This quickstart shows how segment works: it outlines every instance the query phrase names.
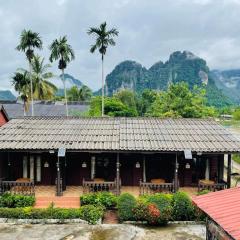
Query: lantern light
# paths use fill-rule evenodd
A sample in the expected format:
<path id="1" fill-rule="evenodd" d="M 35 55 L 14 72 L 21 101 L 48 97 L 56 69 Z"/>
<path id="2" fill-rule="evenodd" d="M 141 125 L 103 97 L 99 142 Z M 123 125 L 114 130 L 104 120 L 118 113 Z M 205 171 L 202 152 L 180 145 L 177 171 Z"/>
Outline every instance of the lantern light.
<path id="1" fill-rule="evenodd" d="M 140 168 L 141 167 L 139 162 L 136 162 L 136 163 L 135 167 L 138 168 Z"/>
<path id="2" fill-rule="evenodd" d="M 87 166 L 86 162 L 84 161 L 82 164 L 82 168 L 86 168 Z"/>

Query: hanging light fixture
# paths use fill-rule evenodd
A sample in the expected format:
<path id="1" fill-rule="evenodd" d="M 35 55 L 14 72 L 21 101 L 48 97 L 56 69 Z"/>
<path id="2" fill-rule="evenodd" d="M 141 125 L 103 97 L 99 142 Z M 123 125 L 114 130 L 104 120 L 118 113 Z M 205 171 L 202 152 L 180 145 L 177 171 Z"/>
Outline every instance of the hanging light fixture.
<path id="1" fill-rule="evenodd" d="M 46 161 L 45 160 L 44 167 L 44 168 L 48 168 L 49 167 L 49 163 Z"/>
<path id="2" fill-rule="evenodd" d="M 186 169 L 190 169 L 190 167 L 191 167 L 189 163 L 186 163 L 185 167 Z"/>
<path id="3" fill-rule="evenodd" d="M 140 168 L 141 167 L 139 162 L 136 162 L 136 163 L 135 167 L 138 168 Z"/>
<path id="4" fill-rule="evenodd" d="M 87 166 L 86 162 L 84 161 L 82 164 L 82 168 L 86 168 Z"/>

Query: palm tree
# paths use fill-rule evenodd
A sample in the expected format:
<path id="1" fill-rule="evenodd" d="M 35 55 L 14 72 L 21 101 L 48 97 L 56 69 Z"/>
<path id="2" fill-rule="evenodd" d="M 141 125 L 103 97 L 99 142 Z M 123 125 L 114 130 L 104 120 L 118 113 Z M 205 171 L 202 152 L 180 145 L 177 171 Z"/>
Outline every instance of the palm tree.
<path id="1" fill-rule="evenodd" d="M 24 29 L 21 34 L 20 39 L 20 43 L 16 48 L 17 50 L 22 51 L 25 53 L 29 63 L 30 80 L 31 92 L 30 91 L 32 106 L 32 116 L 34 116 L 33 95 L 33 86 L 31 74 L 31 60 L 33 59 L 34 53 L 34 48 L 41 49 L 42 49 L 42 41 L 38 33 L 34 32 L 33 32 L 30 30 L 26 30 Z"/>
<path id="2" fill-rule="evenodd" d="M 56 90 L 57 92 L 57 87 L 52 83 L 48 80 L 54 77 L 53 73 L 48 71 L 51 66 L 50 64 L 44 64 L 44 58 L 41 59 L 41 57 L 37 55 L 33 57 L 31 64 L 32 70 L 33 90 L 33 96 L 37 99 L 43 100 L 46 99 L 51 99 L 54 97 Z"/>
<path id="3" fill-rule="evenodd" d="M 101 24 L 99 28 L 92 27 L 86 32 L 90 35 L 94 35 L 96 38 L 95 44 L 91 46 L 90 51 L 92 53 L 94 53 L 98 48 L 100 55 L 101 53 L 102 67 L 102 116 L 104 116 L 104 88 L 105 84 L 104 75 L 104 57 L 106 53 L 108 45 L 115 46 L 115 44 L 116 44 L 113 38 L 114 36 L 118 36 L 119 31 L 118 33 L 117 29 L 113 28 L 108 31 L 106 22 L 105 22 Z"/>
<path id="4" fill-rule="evenodd" d="M 12 78 L 12 84 L 14 87 L 15 91 L 16 91 L 19 93 L 20 97 L 22 100 L 24 104 L 24 109 L 23 107 L 24 112 L 24 116 L 25 116 L 27 111 L 28 111 L 29 105 L 29 95 L 30 91 L 29 86 L 30 84 L 29 73 L 26 71 L 22 72 L 16 72 Z"/>
<path id="5" fill-rule="evenodd" d="M 58 68 L 61 70 L 62 70 L 62 75 L 61 75 L 64 86 L 64 90 L 66 109 L 66 115 L 68 116 L 67 94 L 66 89 L 65 79 L 64 74 L 64 70 L 67 66 L 68 63 L 75 59 L 75 57 L 74 52 L 72 48 L 67 42 L 67 38 L 65 35 L 64 37 L 60 37 L 58 41 L 58 39 L 55 39 L 52 43 L 49 48 L 50 48 L 51 52 L 49 60 L 52 62 L 55 60 L 59 60 Z"/>
<path id="6" fill-rule="evenodd" d="M 84 85 L 80 88 L 76 87 L 78 86 L 73 86 L 72 88 L 68 90 L 67 95 L 68 95 L 68 99 L 71 101 L 86 101 L 90 99 L 92 95 L 92 92 L 90 88 L 85 85 Z"/>

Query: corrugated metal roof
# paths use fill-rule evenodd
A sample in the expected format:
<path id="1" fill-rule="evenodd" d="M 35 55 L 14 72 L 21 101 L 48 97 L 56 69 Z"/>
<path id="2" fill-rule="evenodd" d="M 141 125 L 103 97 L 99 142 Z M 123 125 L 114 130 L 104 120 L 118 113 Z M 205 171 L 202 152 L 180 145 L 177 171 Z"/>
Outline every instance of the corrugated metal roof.
<path id="1" fill-rule="evenodd" d="M 50 104 L 44 103 L 34 103 L 34 116 L 40 117 L 49 116 L 59 116 L 63 117 L 66 116 L 66 106 L 62 104 L 57 105 L 59 104 L 48 103 Z M 24 116 L 24 113 L 23 108 L 24 108 L 23 104 L 19 103 L 4 103 L 3 105 L 7 114 L 8 114 L 10 120 L 11 119 L 16 118 L 20 118 Z M 84 104 L 73 104 L 69 103 L 68 105 L 69 115 L 72 116 L 88 110 L 89 106 L 90 105 Z M 26 112 L 26 116 L 31 116 L 31 107 L 30 107 L 28 112 Z"/>
<path id="2" fill-rule="evenodd" d="M 149 118 L 78 118 L 71 117 L 69 118 L 61 117 L 26 117 L 28 118 L 13 119 L 0 129 L 0 149 L 58 149 L 60 146 L 70 150 L 105 150 L 134 151 L 183 151 L 190 148 L 193 152 L 240 152 L 240 140 L 236 139 L 233 135 L 213 120 L 205 119 L 171 119 Z"/>
<path id="3" fill-rule="evenodd" d="M 193 202 L 201 209 L 211 218 L 217 223 L 229 234 L 236 240 L 240 240 L 240 187 L 229 189 L 198 196 L 193 198 Z"/>

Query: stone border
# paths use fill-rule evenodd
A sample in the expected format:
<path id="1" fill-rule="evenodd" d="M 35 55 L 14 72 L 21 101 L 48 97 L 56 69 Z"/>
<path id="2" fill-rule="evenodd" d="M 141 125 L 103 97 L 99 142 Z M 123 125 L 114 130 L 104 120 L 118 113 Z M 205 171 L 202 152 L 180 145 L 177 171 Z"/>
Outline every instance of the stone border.
<path id="1" fill-rule="evenodd" d="M 4 223 L 21 224 L 62 224 L 73 223 L 88 224 L 88 222 L 84 220 L 80 219 L 20 219 L 4 218 L 0 218 L 0 223 Z M 98 222 L 97 224 L 99 224 Z"/>
<path id="2" fill-rule="evenodd" d="M 202 221 L 169 221 L 167 225 L 175 225 L 173 224 L 181 225 L 179 224 L 188 225 L 196 225 L 201 224 L 206 225 L 206 222 Z M 148 223 L 145 221 L 124 221 L 121 223 L 126 224 L 133 224 L 142 225 L 140 224 L 144 225 Z"/>

